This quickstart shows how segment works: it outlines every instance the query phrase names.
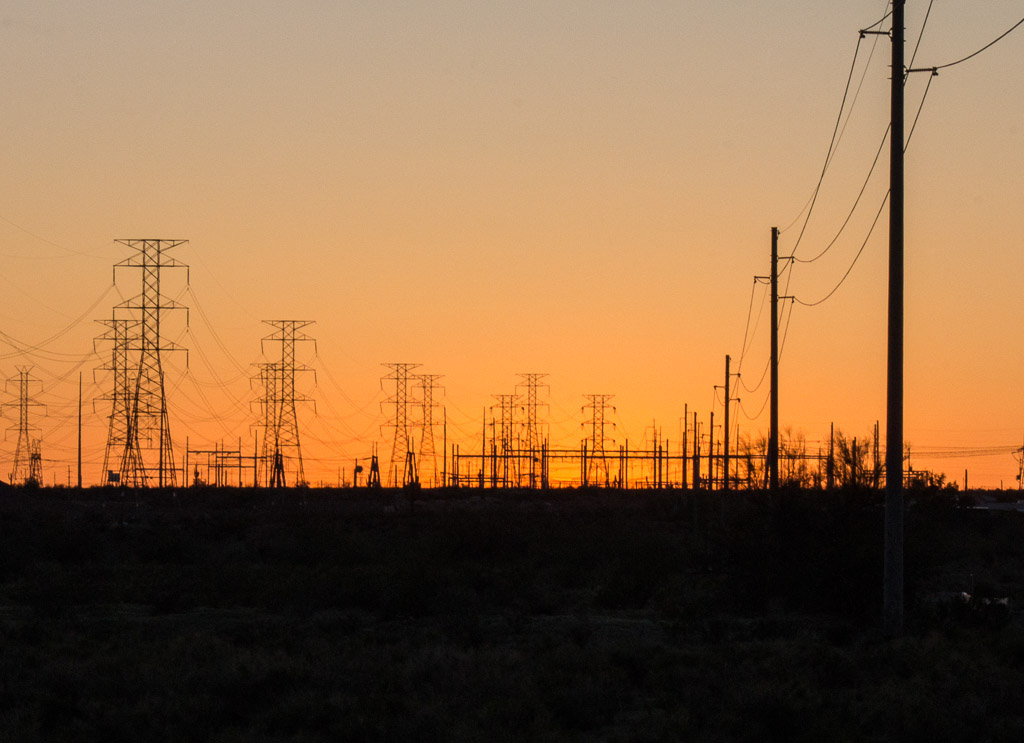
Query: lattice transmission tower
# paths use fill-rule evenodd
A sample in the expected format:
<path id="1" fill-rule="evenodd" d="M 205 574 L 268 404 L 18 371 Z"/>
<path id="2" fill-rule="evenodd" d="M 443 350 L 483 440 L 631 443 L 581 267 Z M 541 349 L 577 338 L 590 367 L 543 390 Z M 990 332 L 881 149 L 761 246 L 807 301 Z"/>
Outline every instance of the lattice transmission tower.
<path id="1" fill-rule="evenodd" d="M 120 482 L 134 486 L 150 486 L 155 481 L 158 488 L 177 483 L 169 421 L 162 353 L 184 349 L 162 336 L 162 318 L 167 311 L 188 309 L 161 292 L 161 271 L 170 268 L 185 268 L 188 286 L 188 265 L 166 255 L 172 249 L 188 242 L 183 240 L 147 239 L 128 239 L 115 241 L 137 252 L 114 266 L 115 282 L 118 269 L 139 269 L 141 273 L 141 293 L 114 307 L 114 320 L 125 319 L 130 321 L 126 327 L 132 329 L 124 341 L 122 360 L 128 376 L 121 379 L 127 390 L 127 418 L 123 442 L 107 440 L 108 454 L 115 444 L 121 444 L 118 473 Z M 111 416 L 119 413 L 115 390 Z M 115 422 L 109 432 L 120 437 L 119 423 Z"/>
<path id="2" fill-rule="evenodd" d="M 614 413 L 615 408 L 608 404 L 614 395 L 604 394 L 589 394 L 584 396 L 590 402 L 582 408 L 591 411 L 591 418 L 584 422 L 583 426 L 589 426 L 590 433 L 586 440 L 589 452 L 587 465 L 585 471 L 585 484 L 601 482 L 594 477 L 603 474 L 603 479 L 606 484 L 610 480 L 606 455 L 607 444 L 615 442 L 606 438 L 605 428 L 609 426 L 614 427 L 614 422 L 607 421 L 607 411 L 610 407 Z"/>
<path id="3" fill-rule="evenodd" d="M 382 387 L 384 381 L 395 381 L 395 393 L 384 402 L 385 405 L 394 405 L 394 417 L 384 426 L 394 428 L 393 444 L 387 479 L 388 486 L 396 486 L 396 470 L 399 465 L 402 469 L 401 484 L 403 486 L 418 482 L 418 478 L 414 452 L 410 435 L 410 426 L 408 410 L 409 400 L 409 372 L 419 367 L 421 364 L 409 363 L 388 363 L 383 365 L 392 371 L 382 378 Z"/>
<path id="4" fill-rule="evenodd" d="M 499 451 L 500 470 L 496 473 L 500 478 L 503 488 L 518 480 L 518 463 L 515 454 L 517 450 L 515 432 L 515 411 L 519 396 L 515 394 L 500 394 L 492 396 L 498 401 L 496 405 L 492 406 L 492 410 L 497 408 L 499 412 L 498 422 L 499 427 L 495 437 Z"/>
<path id="5" fill-rule="evenodd" d="M 434 411 L 437 406 L 435 399 L 435 391 L 443 389 L 437 382 L 443 376 L 436 374 L 416 374 L 416 388 L 420 393 L 419 398 L 421 414 L 420 419 L 420 426 L 421 434 L 418 458 L 418 470 L 421 481 L 430 483 L 436 487 L 438 471 L 434 432 Z"/>
<path id="6" fill-rule="evenodd" d="M 119 478 L 120 463 L 127 441 L 131 409 L 131 394 L 129 360 L 129 339 L 136 328 L 137 322 L 130 319 L 114 317 L 110 319 L 98 321 L 109 329 L 96 340 L 100 341 L 108 341 L 112 343 L 110 362 L 100 370 L 111 372 L 113 385 L 111 394 L 99 397 L 96 401 L 111 402 L 111 409 L 108 425 L 108 433 L 102 472 L 102 483 L 110 483 L 112 474 Z"/>
<path id="7" fill-rule="evenodd" d="M 529 466 L 528 471 L 528 484 L 531 489 L 537 487 L 539 478 L 542 474 L 542 444 L 541 425 L 538 415 L 538 409 L 544 405 L 539 402 L 539 390 L 548 386 L 540 381 L 549 375 L 543 373 L 519 373 L 518 375 L 523 381 L 517 386 L 517 390 L 523 389 L 523 404 L 522 443 L 527 452 Z"/>
<path id="8" fill-rule="evenodd" d="M 18 377 L 7 380 L 8 385 L 17 382 L 18 390 L 18 403 L 4 403 L 4 408 L 18 406 L 18 427 L 12 426 L 7 430 L 18 430 L 18 437 L 10 480 L 11 484 L 40 484 L 42 476 L 41 469 L 41 440 L 32 434 L 39 432 L 39 428 L 29 424 L 29 410 L 34 407 L 43 407 L 43 404 L 33 402 L 30 395 L 30 385 L 39 382 L 31 378 L 32 366 L 18 366 Z"/>
<path id="9" fill-rule="evenodd" d="M 302 331 L 315 321 L 276 320 L 263 322 L 274 328 L 274 332 L 262 339 L 262 344 L 273 343 L 281 344 L 278 360 L 260 364 L 257 379 L 263 393 L 258 401 L 262 412 L 263 439 L 260 462 L 264 482 L 270 487 L 285 487 L 287 483 L 287 471 L 292 470 L 294 485 L 306 484 L 301 450 L 296 403 L 313 401 L 296 393 L 296 377 L 299 372 L 313 371 L 307 366 L 297 362 L 296 343 L 313 342 L 315 351 L 315 340 Z"/>

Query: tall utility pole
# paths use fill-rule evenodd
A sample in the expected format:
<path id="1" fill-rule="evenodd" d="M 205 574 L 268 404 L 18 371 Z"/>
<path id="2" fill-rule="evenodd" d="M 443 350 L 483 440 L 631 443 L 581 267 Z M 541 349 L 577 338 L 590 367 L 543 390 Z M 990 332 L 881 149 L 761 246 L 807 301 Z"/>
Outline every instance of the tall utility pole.
<path id="1" fill-rule="evenodd" d="M 82 372 L 80 372 L 79 383 L 78 410 L 78 425 L 77 448 L 77 486 L 78 490 L 82 490 Z"/>
<path id="2" fill-rule="evenodd" d="M 607 442 L 605 432 L 606 425 L 614 427 L 614 423 L 607 421 L 606 412 L 608 408 L 615 410 L 609 403 L 613 396 L 609 394 L 587 394 L 586 398 L 590 402 L 582 409 L 591 411 L 591 417 L 582 425 L 590 427 L 590 434 L 587 440 L 589 443 L 590 455 L 586 471 L 586 483 L 596 482 L 592 477 L 592 473 L 598 468 L 602 469 L 606 482 L 609 476 L 605 451 Z"/>
<path id="3" fill-rule="evenodd" d="M 771 316 L 770 323 L 770 429 L 768 442 L 767 461 L 769 476 L 769 488 L 772 493 L 777 492 L 779 484 L 778 471 L 778 452 L 779 448 L 778 373 L 779 362 L 778 347 L 778 241 L 779 231 L 777 227 L 771 227 L 771 238 L 770 311 Z"/>
<path id="4" fill-rule="evenodd" d="M 517 386 L 517 390 L 521 388 L 525 390 L 523 433 L 523 442 L 528 452 L 529 462 L 529 485 L 531 489 L 537 487 L 538 474 L 538 455 L 541 446 L 540 423 L 538 418 L 539 398 L 539 390 L 547 385 L 541 384 L 541 380 L 548 375 L 544 373 L 521 373 L 517 375 L 523 380 L 521 384 Z"/>
<path id="5" fill-rule="evenodd" d="M 434 435 L 434 410 L 437 406 L 434 400 L 434 391 L 442 388 L 436 382 L 443 376 L 436 374 L 419 374 L 414 376 L 417 382 L 416 387 L 420 392 L 421 422 L 421 430 L 418 462 L 421 479 L 428 480 L 433 485 L 437 485 L 437 475 L 438 471 Z"/>
<path id="6" fill-rule="evenodd" d="M 40 403 L 32 402 L 29 389 L 30 383 L 37 381 L 30 378 L 32 366 L 18 366 L 18 378 L 7 380 L 9 384 L 16 381 L 18 385 L 18 437 L 12 471 L 10 475 L 10 484 L 41 484 L 41 458 L 39 454 L 41 446 L 40 440 L 32 435 L 39 428 L 29 425 L 29 410 L 33 407 L 43 407 Z M 3 407 L 14 406 L 14 404 L 8 403 Z M 13 426 L 8 430 L 14 430 Z"/>
<path id="7" fill-rule="evenodd" d="M 688 404 L 684 404 L 683 428 L 682 435 L 682 487 L 684 491 L 688 488 L 687 457 L 688 451 Z"/>
<path id="8" fill-rule="evenodd" d="M 276 360 L 260 364 L 259 377 L 262 394 L 258 402 L 262 408 L 264 436 L 261 457 L 268 487 L 283 487 L 287 486 L 286 461 L 294 462 L 294 485 L 305 484 L 304 468 L 301 450 L 296 406 L 296 402 L 310 402 L 309 398 L 296 394 L 296 373 L 310 371 L 309 367 L 297 362 L 296 343 L 316 341 L 301 330 L 315 321 L 283 320 L 265 320 L 264 322 L 275 330 L 261 340 L 261 345 L 272 343 L 280 344 L 280 352 Z"/>
<path id="9" fill-rule="evenodd" d="M 730 488 L 729 476 L 730 470 L 730 405 L 731 401 L 740 399 L 731 397 L 731 379 L 733 375 L 730 372 L 730 367 L 731 357 L 726 354 L 725 361 L 725 383 L 723 388 L 725 397 L 724 402 L 724 425 L 723 448 L 723 490 L 728 491 Z"/>
<path id="10" fill-rule="evenodd" d="M 730 410 L 730 363 L 731 359 L 729 355 L 725 356 L 725 366 L 724 393 L 725 397 L 724 406 L 723 454 L 723 491 L 729 491 L 730 455 L 729 449 L 730 439 L 730 418 L 729 414 Z"/>
<path id="11" fill-rule="evenodd" d="M 903 632 L 904 569 L 903 562 L 903 374 L 904 288 L 904 158 L 904 32 L 905 0 L 893 0 L 892 29 L 891 98 L 889 263 L 886 475 L 883 613 L 884 630 L 892 637 Z"/>
<path id="12" fill-rule="evenodd" d="M 712 410 L 709 415 L 709 427 L 708 474 L 707 479 L 709 492 L 714 488 L 714 451 L 715 447 L 714 434 L 715 425 L 714 424 L 714 411 Z"/>
<path id="13" fill-rule="evenodd" d="M 387 482 L 388 486 L 412 484 L 408 481 L 409 474 L 415 472 L 415 468 L 410 466 L 415 457 L 410 436 L 408 408 L 409 400 L 409 372 L 421 365 L 413 363 L 388 363 L 383 365 L 390 369 L 391 373 L 382 378 L 382 381 L 395 381 L 395 393 L 385 401 L 385 405 L 394 405 L 394 418 L 385 426 L 395 428 L 394 433 L 391 460 L 389 465 Z M 402 482 L 395 483 L 395 473 L 397 465 L 401 465 Z"/>
<path id="14" fill-rule="evenodd" d="M 697 411 L 693 413 L 693 437 L 694 442 L 693 465 L 693 485 L 694 489 L 700 489 L 700 438 Z"/>
<path id="15" fill-rule="evenodd" d="M 165 311 L 185 308 L 161 293 L 161 270 L 169 268 L 185 268 L 188 283 L 187 265 L 165 255 L 168 251 L 188 242 L 184 240 L 130 239 L 115 241 L 136 251 L 134 255 L 114 265 L 115 280 L 118 268 L 136 268 L 141 270 L 142 290 L 140 294 L 115 307 L 115 318 L 127 315 L 136 321 L 138 334 L 128 339 L 127 351 L 137 353 L 134 376 L 131 381 L 126 436 L 120 458 L 120 482 L 139 486 L 151 486 L 153 474 L 159 487 L 175 484 L 176 479 L 161 353 L 181 350 L 176 344 L 163 338 L 160 324 Z"/>

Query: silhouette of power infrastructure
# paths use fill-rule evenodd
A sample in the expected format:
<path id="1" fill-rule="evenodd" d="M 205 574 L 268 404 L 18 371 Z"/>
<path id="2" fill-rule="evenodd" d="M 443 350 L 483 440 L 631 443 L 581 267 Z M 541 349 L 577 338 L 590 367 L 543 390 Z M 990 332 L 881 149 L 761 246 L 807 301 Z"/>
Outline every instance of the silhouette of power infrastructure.
<path id="1" fill-rule="evenodd" d="M 521 374 L 512 392 L 495 394 L 493 404 L 484 407 L 479 451 L 475 431 L 448 447 L 447 412 L 442 417 L 445 432 L 439 468 L 436 429 L 440 374 L 415 374 L 418 364 L 391 363 L 383 380 L 394 386 L 384 405 L 393 434 L 386 483 L 541 489 L 550 485 L 720 489 L 768 487 L 772 493 L 788 482 L 830 488 L 841 479 L 832 435 L 826 451 L 799 450 L 780 434 L 780 352 L 785 340 L 779 306 L 785 302 L 813 305 L 786 294 L 788 285 L 780 287 L 780 274 L 807 260 L 795 257 L 802 233 L 788 256 L 779 256 L 780 229 L 771 227 L 770 275 L 754 279 L 768 283 L 770 294 L 769 410 L 769 432 L 764 442 L 736 441 L 733 426 L 734 379 L 728 355 L 721 395 L 725 413 L 716 426 L 716 401 L 704 422 L 685 405 L 675 449 L 655 421 L 638 449 L 619 428 L 620 445 L 613 436 L 615 408 L 610 394 L 585 394 L 583 436 L 564 446 L 552 446 L 543 412 L 546 373 Z M 107 481 L 142 487 L 174 485 L 179 482 L 169 422 L 164 355 L 183 350 L 167 337 L 166 315 L 184 308 L 162 290 L 163 276 L 171 269 L 189 268 L 169 255 L 185 240 L 134 239 L 116 241 L 133 254 L 114 266 L 115 285 L 128 269 L 140 271 L 141 290 L 115 307 L 97 341 L 106 344 L 102 370 L 109 372 L 110 387 L 98 400 L 110 404 L 103 468 Z M 884 614 L 887 631 L 897 633 L 902 626 L 903 566 L 903 491 L 906 475 L 903 441 L 903 156 L 909 139 L 904 130 L 904 87 L 911 72 L 937 73 L 938 67 L 916 69 L 904 63 L 905 0 L 898 0 L 880 21 L 859 33 L 889 36 L 892 46 L 889 192 L 888 354 L 885 465 L 885 565 Z M 263 435 L 252 446 L 252 484 L 279 487 L 306 483 L 297 406 L 310 400 L 297 392 L 297 377 L 310 369 L 297 361 L 297 347 L 314 340 L 304 333 L 311 321 L 271 320 L 272 333 L 262 339 L 261 348 L 274 358 L 258 365 L 254 381 L 259 390 L 257 430 Z M 19 367 L 18 401 L 4 406 L 19 409 L 18 440 L 10 479 L 21 482 L 41 480 L 41 445 L 31 422 L 30 369 Z M 189 449 L 187 442 L 183 480 L 190 456 L 206 460 L 207 480 L 217 485 L 244 480 L 242 446 Z M 879 434 L 875 426 L 871 483 L 876 486 L 881 476 Z M 381 476 L 375 441 L 367 481 L 380 487 Z M 847 483 L 865 483 L 863 462 L 853 461 Z M 838 138 L 834 132 L 822 173 L 824 177 Z M 845 111 L 841 106 L 835 129 L 841 137 Z M 862 459 L 857 439 L 845 450 Z M 817 187 L 808 206 L 807 219 L 813 210 Z M 879 28 L 891 16 L 891 30 Z"/>
<path id="2" fill-rule="evenodd" d="M 608 442 L 606 435 L 606 428 L 615 426 L 607 420 L 607 412 L 609 408 L 614 409 L 609 403 L 613 396 L 609 394 L 589 394 L 585 396 L 589 402 L 582 410 L 590 410 L 590 418 L 581 425 L 589 428 L 589 435 L 583 445 L 583 453 L 585 462 L 582 469 L 584 475 L 583 480 L 584 486 L 594 483 L 609 485 L 609 476 L 606 447 Z M 589 444 L 589 458 L 587 457 Z"/>
<path id="3" fill-rule="evenodd" d="M 41 440 L 38 435 L 41 429 L 29 423 L 29 410 L 34 407 L 44 407 L 39 403 L 34 402 L 30 393 L 30 386 L 40 384 L 39 380 L 31 378 L 32 366 L 18 366 L 18 378 L 6 380 L 8 385 L 16 382 L 18 393 L 18 403 L 4 403 L 4 408 L 17 406 L 18 412 L 18 424 L 7 429 L 18 431 L 17 444 L 10 479 L 11 484 L 42 484 L 41 458 Z"/>
<path id="4" fill-rule="evenodd" d="M 394 415 L 384 426 L 394 429 L 391 457 L 386 482 L 388 486 L 419 484 L 419 480 L 414 447 L 410 429 L 409 410 L 410 372 L 421 364 L 396 362 L 383 365 L 392 371 L 382 379 L 382 386 L 385 381 L 393 381 L 395 392 L 385 401 L 384 405 L 393 406 Z M 397 471 L 401 468 L 401 474 Z"/>
<path id="5" fill-rule="evenodd" d="M 313 371 L 310 367 L 297 362 L 296 347 L 298 343 L 313 343 L 315 348 L 315 340 L 302 330 L 315 322 L 302 320 L 265 320 L 264 323 L 272 327 L 274 331 L 263 338 L 261 342 L 265 353 L 268 345 L 279 348 L 275 360 L 259 364 L 256 381 L 262 393 L 257 402 L 262 415 L 262 429 L 263 435 L 255 484 L 262 482 L 273 489 L 289 486 L 289 471 L 291 474 L 291 485 L 302 485 L 306 483 L 301 447 L 296 405 L 313 401 L 295 391 L 297 374 Z"/>
<path id="6" fill-rule="evenodd" d="M 523 424 L 523 443 L 526 449 L 528 465 L 526 475 L 528 488 L 547 487 L 547 472 L 540 466 L 543 461 L 541 457 L 542 447 L 547 445 L 546 438 L 542 438 L 541 424 L 538 414 L 539 409 L 545 405 L 539 399 L 540 391 L 548 386 L 541 381 L 549 375 L 542 373 L 521 373 L 517 375 L 522 381 L 516 388 L 523 390 L 522 396 L 524 417 Z"/>
<path id="7" fill-rule="evenodd" d="M 887 36 L 891 43 L 890 86 L 890 122 L 886 134 L 889 139 L 889 188 L 864 241 L 849 268 L 832 290 L 817 302 L 806 302 L 790 296 L 804 306 L 815 306 L 829 299 L 846 280 L 864 249 L 887 201 L 889 205 L 887 333 L 884 561 L 883 604 L 883 626 L 888 635 L 899 635 L 903 629 L 904 578 L 903 574 L 904 486 L 911 469 L 904 466 L 904 169 L 905 153 L 933 79 L 939 70 L 962 64 L 987 50 L 1024 24 L 1024 17 L 993 40 L 970 54 L 942 65 L 914 68 L 914 62 L 931 8 L 925 14 L 917 44 L 908 65 L 905 60 L 906 0 L 893 0 L 890 11 L 872 25 L 859 31 L 857 48 L 832 137 L 818 183 L 807 206 L 803 225 L 789 260 L 793 260 L 842 132 L 841 125 L 845 111 L 861 41 L 868 36 Z M 771 318 L 771 418 L 767 454 L 769 487 L 774 491 L 779 487 L 778 374 L 778 260 L 777 245 L 779 229 L 772 227 Z M 905 107 L 906 85 L 911 72 L 930 75 L 908 135 L 905 128 Z M 795 260 L 806 263 L 814 262 L 830 250 L 847 225 L 860 200 L 859 195 L 850 213 L 831 242 L 815 258 Z M 874 162 L 881 154 L 885 140 L 884 136 Z M 881 28 L 885 21 L 891 18 L 890 29 Z M 832 482 L 833 471 L 830 466 L 828 481 Z M 878 448 L 876 435 L 875 456 L 877 461 Z M 871 178 L 873 164 L 866 179 Z"/>
<path id="8" fill-rule="evenodd" d="M 187 242 L 183 240 L 146 239 L 128 239 L 115 241 L 135 251 L 130 257 L 114 265 L 114 280 L 116 285 L 119 269 L 136 269 L 141 274 L 141 291 L 135 296 L 115 306 L 112 318 L 102 322 L 109 329 L 96 340 L 112 342 L 110 367 L 103 367 L 112 371 L 113 389 L 107 399 L 112 403 L 104 461 L 107 482 L 143 487 L 173 485 L 177 482 L 169 420 L 162 353 L 184 350 L 161 333 L 165 312 L 187 309 L 161 291 L 162 272 L 167 269 L 185 269 L 188 284 L 188 266 L 167 255 L 169 251 Z"/>
<path id="9" fill-rule="evenodd" d="M 443 377 L 437 374 L 416 374 L 415 378 L 415 389 L 419 391 L 420 425 L 421 434 L 418 461 L 418 475 L 421 480 L 434 486 L 439 485 L 437 459 L 435 441 L 435 427 L 434 412 L 438 406 L 435 400 L 435 392 L 444 389 L 436 383 Z M 442 481 L 444 471 L 440 471 Z"/>
<path id="10" fill-rule="evenodd" d="M 479 453 L 465 453 L 459 443 L 451 444 L 450 465 L 445 482 L 447 486 L 532 489 L 553 486 L 636 488 L 727 488 L 731 486 L 759 487 L 765 456 L 748 447 L 734 457 L 730 446 L 708 434 L 716 430 L 713 411 L 710 423 L 701 427 L 694 412 L 692 428 L 688 411 L 682 417 L 685 427 L 674 448 L 655 423 L 644 446 L 632 447 L 628 438 L 618 445 L 609 433 L 617 426 L 610 418 L 615 412 L 611 394 L 587 394 L 580 410 L 585 417 L 580 425 L 584 432 L 578 447 L 552 446 L 543 432 L 546 424 L 538 411 L 547 407 L 539 393 L 549 387 L 543 381 L 547 374 L 518 374 L 522 381 L 513 393 L 493 394 L 494 404 L 484 408 Z M 790 452 L 788 460 L 814 461 L 814 470 L 824 472 L 829 455 L 825 453 Z M 729 372 L 727 359 L 727 378 L 739 376 Z"/>

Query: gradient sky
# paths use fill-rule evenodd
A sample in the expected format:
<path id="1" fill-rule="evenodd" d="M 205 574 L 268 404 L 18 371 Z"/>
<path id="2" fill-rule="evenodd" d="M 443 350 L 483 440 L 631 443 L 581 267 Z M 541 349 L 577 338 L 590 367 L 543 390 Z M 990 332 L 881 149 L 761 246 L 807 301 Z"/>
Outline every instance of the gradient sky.
<path id="1" fill-rule="evenodd" d="M 477 451 L 482 409 L 513 389 L 518 372 L 548 372 L 551 436 L 556 444 L 578 446 L 584 393 L 614 393 L 616 441 L 642 442 L 653 420 L 676 441 L 684 403 L 706 420 L 729 353 L 743 373 L 741 432 L 765 431 L 767 310 L 753 276 L 767 274 L 771 226 L 783 228 L 781 252 L 812 258 L 832 239 L 857 197 L 888 123 L 888 41 L 875 35 L 862 40 L 839 143 L 800 245 L 801 212 L 818 181 L 857 44 L 857 31 L 883 17 L 884 1 L 855 0 L 824 12 L 811 0 L 704 2 L 507 1 L 391 2 L 10 2 L 0 10 L 4 142 L 0 164 L 0 330 L 17 340 L 0 349 L 0 377 L 15 377 L 17 365 L 33 365 L 47 416 L 41 419 L 46 481 L 64 480 L 73 455 L 78 370 L 86 381 L 86 482 L 98 478 L 109 409 L 95 399 L 110 387 L 92 342 L 114 302 L 138 292 L 137 275 L 112 280 L 111 265 L 128 255 L 115 238 L 188 238 L 175 256 L 191 266 L 191 289 L 168 272 L 165 291 L 191 307 L 190 321 L 167 319 L 168 333 L 190 349 L 187 375 L 183 358 L 167 361 L 173 436 L 178 449 L 252 437 L 250 365 L 260 359 L 261 319 L 311 319 L 318 347 L 302 358 L 319 373 L 302 384 L 318 406 L 302 411 L 307 476 L 330 480 L 378 441 L 389 451 L 380 379 L 384 362 L 416 362 L 443 376 L 450 437 Z M 1024 269 L 1024 29 L 984 53 L 933 78 L 907 157 L 906 438 L 914 451 L 1019 446 L 1024 438 L 1024 358 L 1019 337 Z M 788 312 L 781 389 L 781 420 L 814 442 L 825 440 L 830 422 L 860 437 L 885 418 L 886 210 L 847 281 L 828 302 Z M 941 65 L 969 55 L 1021 19 L 1022 3 L 935 0 L 914 66 Z M 824 259 L 794 267 L 788 293 L 812 303 L 836 285 L 863 242 L 888 185 L 885 153 L 848 227 Z M 1012 485 L 1017 464 L 1006 452 L 996 457 L 911 459 L 978 486 Z M 918 40 L 928 3 L 915 0 L 907 8 L 908 58 Z M 929 79 L 915 73 L 907 84 L 908 130 Z M 0 469 L 7 473 L 17 437 L 12 431 L 0 451 Z"/>

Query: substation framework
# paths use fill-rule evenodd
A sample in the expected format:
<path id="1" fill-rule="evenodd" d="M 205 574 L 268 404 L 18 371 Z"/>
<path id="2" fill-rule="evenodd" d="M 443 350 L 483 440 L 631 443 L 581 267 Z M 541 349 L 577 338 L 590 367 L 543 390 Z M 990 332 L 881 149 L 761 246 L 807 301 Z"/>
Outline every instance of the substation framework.
<path id="1" fill-rule="evenodd" d="M 531 489 L 553 487 L 590 487 L 628 489 L 724 489 L 722 442 L 705 453 L 683 453 L 681 444 L 670 450 L 670 441 L 663 441 L 651 447 L 630 448 L 627 444 L 603 451 L 590 450 L 588 441 L 582 441 L 579 448 L 551 447 L 545 440 L 538 449 L 517 447 L 504 452 L 494 446 L 482 456 L 478 453 L 462 453 L 458 444 L 451 447 L 447 485 L 451 487 L 513 489 Z M 730 457 L 729 489 L 758 489 L 763 488 L 765 453 L 739 454 L 734 452 Z M 785 473 L 805 468 L 814 481 L 825 487 L 830 459 L 826 452 L 793 455 L 779 454 L 783 482 L 788 479 Z M 532 487 L 527 477 L 504 479 L 505 468 L 512 472 L 524 472 L 532 460 L 538 473 L 537 484 Z M 592 478 L 599 461 L 602 475 L 607 470 L 607 478 Z"/>

